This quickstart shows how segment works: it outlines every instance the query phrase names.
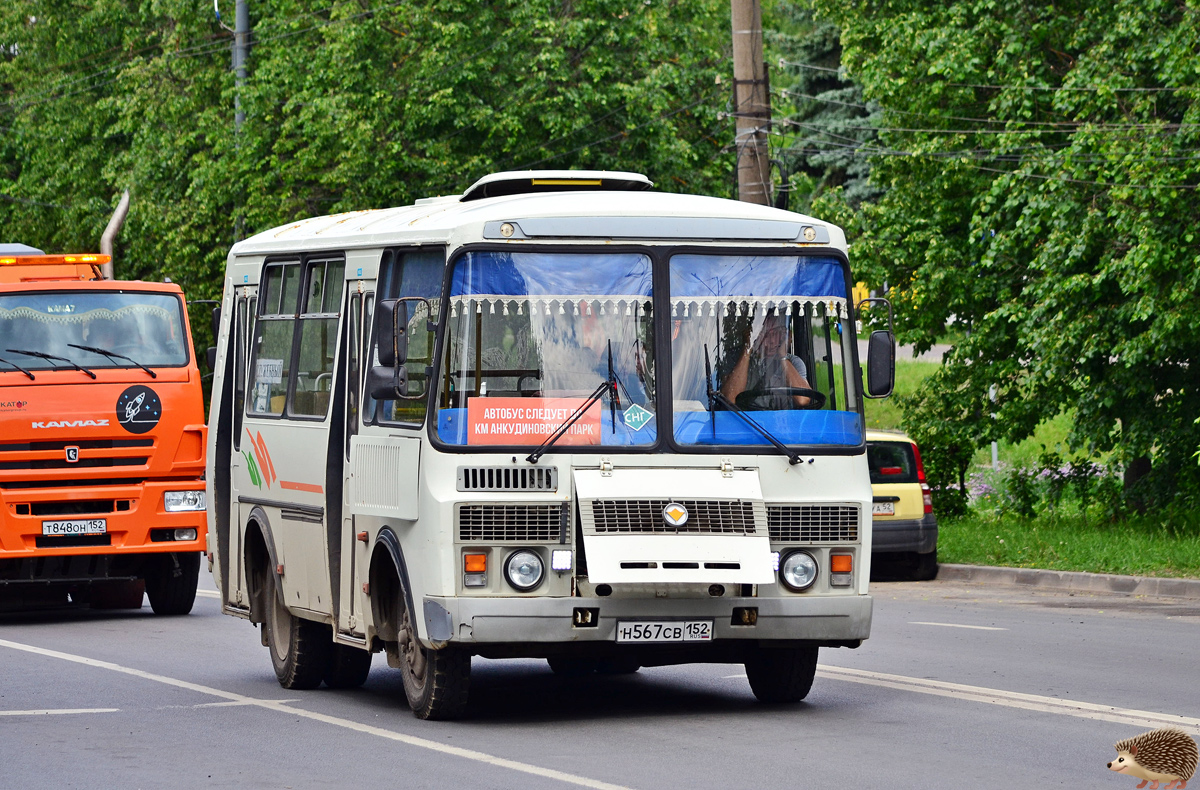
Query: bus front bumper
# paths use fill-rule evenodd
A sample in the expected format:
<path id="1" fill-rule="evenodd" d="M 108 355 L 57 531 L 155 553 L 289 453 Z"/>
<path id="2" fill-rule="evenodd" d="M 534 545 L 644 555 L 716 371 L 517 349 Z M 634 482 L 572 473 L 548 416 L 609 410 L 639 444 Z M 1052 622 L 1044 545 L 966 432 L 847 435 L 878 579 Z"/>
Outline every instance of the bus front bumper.
<path id="1" fill-rule="evenodd" d="M 816 597 L 795 596 L 782 598 L 732 597 L 663 599 L 574 597 L 484 598 L 424 598 L 425 624 L 431 643 L 488 644 L 565 643 L 616 643 L 617 622 L 712 621 L 712 641 L 794 642 L 799 641 L 849 645 L 869 638 L 872 615 L 872 598 L 868 595 L 851 594 Z M 733 610 L 753 609 L 756 622 L 752 625 L 733 623 L 744 618 Z M 592 610 L 590 625 L 576 626 L 576 610 Z"/>

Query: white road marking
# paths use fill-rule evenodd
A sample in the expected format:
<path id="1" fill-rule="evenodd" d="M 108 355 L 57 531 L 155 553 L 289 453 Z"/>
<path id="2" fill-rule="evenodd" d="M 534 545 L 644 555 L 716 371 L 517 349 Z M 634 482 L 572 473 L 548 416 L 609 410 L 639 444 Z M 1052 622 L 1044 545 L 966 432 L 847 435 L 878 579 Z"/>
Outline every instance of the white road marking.
<path id="1" fill-rule="evenodd" d="M 196 595 L 202 597 L 220 599 L 220 593 L 216 591 L 204 590 L 197 590 Z"/>
<path id="2" fill-rule="evenodd" d="M 127 667 L 118 664 L 0 639 L 0 646 L 116 672 L 224 699 L 228 701 L 258 706 L 297 717 L 305 718 L 457 757 L 596 790 L 630 790 L 625 787 L 556 770 L 508 759 L 469 749 L 462 748 L 345 719 L 292 707 L 286 704 L 289 700 L 284 701 L 257 699 L 211 687 Z"/>
<path id="3" fill-rule="evenodd" d="M 1200 735 L 1200 718 L 1146 711 L 1001 690 L 827 665 L 818 665 L 817 677 L 872 685 L 969 701 L 1090 719 L 1157 728 L 1167 726 L 1177 727 L 1193 735 Z M 724 677 L 728 679 L 747 678 L 744 673 Z"/>
<path id="4" fill-rule="evenodd" d="M 0 716 L 24 716 L 57 715 L 87 714 L 119 712 L 119 709 L 112 708 L 98 708 L 94 709 L 50 709 L 15 711 L 8 711 L 0 710 Z"/>
<path id="5" fill-rule="evenodd" d="M 970 629 L 992 631 L 1007 631 L 1007 628 L 981 626 L 961 624 L 935 622 L 913 621 L 908 624 L 947 627 Z"/>

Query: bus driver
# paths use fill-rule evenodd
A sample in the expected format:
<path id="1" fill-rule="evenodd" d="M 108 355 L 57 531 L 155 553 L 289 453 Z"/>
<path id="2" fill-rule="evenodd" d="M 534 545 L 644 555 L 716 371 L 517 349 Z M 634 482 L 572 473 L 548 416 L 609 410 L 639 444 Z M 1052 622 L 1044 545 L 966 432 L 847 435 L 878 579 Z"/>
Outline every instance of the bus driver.
<path id="1" fill-rule="evenodd" d="M 757 339 L 751 345 L 748 332 L 741 356 L 721 388 L 722 394 L 743 408 L 776 410 L 808 407 L 811 398 L 780 391 L 785 388 L 811 389 L 806 377 L 806 365 L 800 357 L 787 353 L 787 318 L 770 312 L 765 317 Z"/>

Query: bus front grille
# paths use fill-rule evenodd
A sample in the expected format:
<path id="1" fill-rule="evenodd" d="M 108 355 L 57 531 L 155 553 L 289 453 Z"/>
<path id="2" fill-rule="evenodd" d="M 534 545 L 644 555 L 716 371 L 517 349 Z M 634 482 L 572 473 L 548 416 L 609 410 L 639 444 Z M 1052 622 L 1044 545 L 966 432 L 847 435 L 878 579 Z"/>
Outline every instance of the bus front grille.
<path id="1" fill-rule="evenodd" d="M 597 534 L 632 533 L 666 533 L 754 535 L 757 527 L 754 502 L 739 500 L 697 500 L 640 499 L 636 500 L 595 500 L 591 501 L 592 531 Z M 682 526 L 672 526 L 663 519 L 663 509 L 673 502 L 682 505 L 688 510 L 688 519 Z"/>
<path id="2" fill-rule="evenodd" d="M 860 508 L 856 505 L 767 505 L 769 534 L 772 542 L 794 543 L 799 542 L 853 542 L 859 539 Z"/>
<path id="3" fill-rule="evenodd" d="M 457 491 L 556 491 L 558 486 L 558 469 L 551 467 L 459 467 L 457 478 Z"/>
<path id="4" fill-rule="evenodd" d="M 457 512 L 459 541 L 474 543 L 521 542 L 545 542 L 558 541 L 564 525 L 565 506 L 560 504 L 459 504 Z"/>

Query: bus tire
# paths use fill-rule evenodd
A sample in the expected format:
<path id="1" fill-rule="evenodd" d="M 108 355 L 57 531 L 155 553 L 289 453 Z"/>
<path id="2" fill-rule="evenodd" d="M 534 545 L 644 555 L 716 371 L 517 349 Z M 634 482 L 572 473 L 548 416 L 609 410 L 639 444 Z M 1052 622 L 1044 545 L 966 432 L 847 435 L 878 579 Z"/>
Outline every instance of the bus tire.
<path id="1" fill-rule="evenodd" d="M 814 681 L 819 647 L 807 646 L 796 648 L 755 648 L 745 663 L 747 677 L 754 695 L 760 702 L 774 704 L 799 702 L 807 696 Z"/>
<path id="2" fill-rule="evenodd" d="M 334 643 L 332 647 L 330 658 L 323 679 L 326 686 L 335 689 L 347 689 L 361 687 L 368 677 L 372 661 L 372 654 L 366 650 L 342 644 Z"/>
<path id="3" fill-rule="evenodd" d="M 189 614 L 193 607 L 197 589 L 201 554 L 197 552 L 166 553 L 155 558 L 145 580 L 145 592 L 153 611 L 158 615 L 175 616 Z"/>
<path id="4" fill-rule="evenodd" d="M 469 692 L 471 656 L 458 647 L 448 646 L 436 651 L 422 646 L 417 638 L 407 607 L 402 600 L 397 604 L 402 612 L 398 632 L 399 641 L 397 647 L 402 683 L 409 706 L 416 718 L 428 720 L 446 720 L 458 718 L 465 710 Z"/>
<path id="5" fill-rule="evenodd" d="M 263 624 L 266 631 L 266 641 L 276 676 L 282 688 L 299 690 L 316 688 L 320 685 L 331 662 L 331 650 L 333 646 L 329 626 L 297 617 L 291 613 L 283 603 L 277 589 L 278 582 L 273 573 L 267 572 L 266 617 Z"/>
<path id="6" fill-rule="evenodd" d="M 636 660 L 628 657 L 618 657 L 614 658 L 601 659 L 598 663 L 596 670 L 599 674 L 606 675 L 623 675 L 636 673 L 640 670 L 641 666 Z"/>

